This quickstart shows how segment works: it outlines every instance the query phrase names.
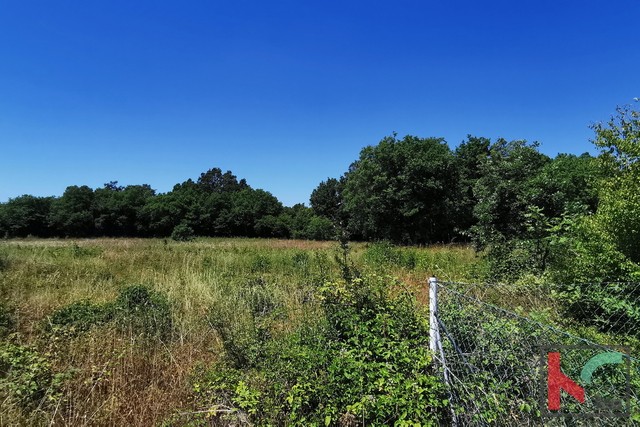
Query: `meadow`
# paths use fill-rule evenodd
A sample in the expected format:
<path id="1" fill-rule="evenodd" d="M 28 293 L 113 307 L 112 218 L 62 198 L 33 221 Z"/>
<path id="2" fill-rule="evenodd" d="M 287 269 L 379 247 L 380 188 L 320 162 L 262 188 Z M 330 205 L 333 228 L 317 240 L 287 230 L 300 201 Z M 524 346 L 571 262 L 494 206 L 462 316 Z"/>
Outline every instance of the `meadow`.
<path id="1" fill-rule="evenodd" d="M 0 425 L 333 425 L 380 424 L 382 420 L 410 421 L 414 415 L 427 424 L 446 413 L 425 341 L 424 306 L 427 301 L 429 275 L 452 281 L 473 280 L 484 267 L 470 247 L 456 245 L 398 248 L 386 244 L 352 243 L 347 247 L 331 242 L 292 240 L 231 238 L 200 238 L 187 243 L 163 239 L 100 239 L 79 240 L 61 239 L 16 239 L 0 241 Z M 413 378 L 409 387 L 421 386 L 427 400 L 401 403 L 410 390 L 398 388 L 403 378 Z M 375 373 L 376 389 L 368 390 L 365 383 L 368 370 Z M 399 359 L 413 354 L 411 363 L 423 366 L 419 372 Z M 381 366 L 389 368 L 387 377 L 378 378 Z M 404 414 L 397 407 L 413 408 L 415 412 Z M 359 329 L 359 324 L 368 325 L 369 333 Z M 361 379 L 346 381 L 358 372 Z"/>

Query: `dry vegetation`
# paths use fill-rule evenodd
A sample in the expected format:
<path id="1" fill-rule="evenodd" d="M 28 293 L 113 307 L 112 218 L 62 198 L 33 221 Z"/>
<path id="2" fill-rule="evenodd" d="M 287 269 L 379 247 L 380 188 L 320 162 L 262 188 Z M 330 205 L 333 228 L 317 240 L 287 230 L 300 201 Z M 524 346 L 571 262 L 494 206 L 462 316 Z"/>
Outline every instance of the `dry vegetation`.
<path id="1" fill-rule="evenodd" d="M 31 395 L 32 400 L 16 399 L 16 390 L 29 394 L 20 384 L 8 385 L 0 379 L 0 425 L 183 425 L 195 420 L 194 416 L 203 410 L 193 396 L 194 385 L 190 379 L 195 369 L 222 361 L 225 350 L 220 336 L 211 326 L 210 318 L 220 315 L 239 324 L 246 321 L 247 302 L 253 296 L 267 295 L 271 304 L 285 312 L 272 327 L 286 329 L 318 287 L 339 277 L 340 270 L 334 258 L 338 250 L 336 243 L 293 240 L 246 239 L 211 239 L 182 243 L 158 239 L 14 240 L 0 242 L 0 303 L 6 307 L 14 322 L 2 339 L 15 346 L 32 349 L 39 358 L 29 364 L 42 367 L 49 375 L 64 374 L 59 384 L 45 381 L 47 389 Z M 450 280 L 461 280 L 472 273 L 475 257 L 471 249 L 457 246 L 393 249 L 361 243 L 351 244 L 350 261 L 358 271 L 388 274 L 397 277 L 417 292 L 419 301 L 426 302 L 423 291 L 428 276 L 434 274 Z M 52 327 L 51 316 L 74 302 L 83 301 L 96 307 L 106 307 L 118 299 L 122 290 L 135 285 L 144 285 L 165 296 L 170 304 L 171 327 L 168 334 L 150 339 L 143 330 L 122 328 L 113 322 L 98 323 L 80 332 L 74 326 Z M 24 363 L 5 352 L 5 361 Z"/>

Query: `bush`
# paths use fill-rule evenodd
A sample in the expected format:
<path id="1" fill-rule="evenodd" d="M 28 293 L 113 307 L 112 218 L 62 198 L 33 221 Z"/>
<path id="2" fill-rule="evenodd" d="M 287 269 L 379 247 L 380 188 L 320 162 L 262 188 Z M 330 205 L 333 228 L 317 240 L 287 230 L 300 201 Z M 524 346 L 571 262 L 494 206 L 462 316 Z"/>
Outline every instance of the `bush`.
<path id="1" fill-rule="evenodd" d="M 145 285 L 134 285 L 122 289 L 119 296 L 114 302 L 106 304 L 97 304 L 87 301 L 77 301 L 58 310 L 48 317 L 45 329 L 51 332 L 71 337 L 87 331 L 92 327 L 113 322 L 121 331 L 131 333 L 146 338 L 167 339 L 173 330 L 173 325 L 170 302 L 164 293 L 156 291 Z"/>
<path id="2" fill-rule="evenodd" d="M 85 332 L 94 325 L 99 325 L 109 321 L 112 315 L 110 308 L 111 307 L 92 303 L 88 301 L 77 301 L 56 311 L 48 318 L 48 329 L 58 332 L 63 331 L 67 334 L 74 335 L 81 332 Z"/>
<path id="3" fill-rule="evenodd" d="M 307 238 L 313 240 L 332 240 L 335 236 L 334 225 L 329 219 L 322 217 L 317 216 L 313 216 L 309 222 L 306 228 L 305 233 Z"/>
<path id="4" fill-rule="evenodd" d="M 536 412 L 537 404 L 536 396 L 540 385 L 530 377 L 536 362 L 531 351 L 546 342 L 544 332 L 536 323 L 506 316 L 499 310 L 489 310 L 485 307 L 471 304 L 465 299 L 443 300 L 439 312 L 439 317 L 446 326 L 448 335 L 454 338 L 459 353 L 466 355 L 464 361 L 454 358 L 447 359 L 453 377 L 464 384 L 464 391 L 457 394 L 454 399 L 453 406 L 460 417 L 461 424 L 504 423 L 513 416 L 513 425 L 532 425 L 534 420 L 539 420 L 539 416 Z M 455 353 L 452 342 L 443 337 L 443 346 L 446 352 Z M 468 370 L 473 366 L 473 374 Z"/>
<path id="5" fill-rule="evenodd" d="M 61 395 L 60 389 L 64 381 L 70 375 L 61 373 L 53 374 L 50 362 L 33 348 L 14 344 L 9 344 L 0 349 L 0 389 L 6 390 L 11 400 L 15 401 L 20 407 L 26 410 L 32 410 L 38 407 L 43 408 L 57 401 Z"/>
<path id="6" fill-rule="evenodd" d="M 112 313 L 113 319 L 120 328 L 131 333 L 151 338 L 164 339 L 168 338 L 173 328 L 173 324 L 170 304 L 166 294 L 153 290 L 149 287 L 144 285 L 134 285 L 122 289 L 119 296 L 113 304 L 109 307 Z"/>
<path id="7" fill-rule="evenodd" d="M 217 331 L 222 339 L 226 358 L 235 368 L 247 368 L 254 365 L 263 345 L 270 337 L 266 323 L 270 316 L 278 307 L 272 291 L 263 279 L 257 278 L 246 282 L 229 293 L 224 300 L 220 300 L 211 308 L 208 320 L 211 327 Z"/>
<path id="8" fill-rule="evenodd" d="M 319 291 L 320 306 L 310 306 L 297 315 L 298 321 L 289 332 L 283 331 L 275 311 L 257 316 L 254 310 L 254 329 L 242 336 L 222 320 L 247 310 L 236 306 L 224 316 L 219 311 L 211 312 L 212 324 L 218 323 L 227 351 L 243 349 L 245 357 L 252 363 L 216 366 L 211 370 L 201 368 L 194 372 L 191 381 L 198 402 L 208 406 L 225 405 L 236 410 L 234 417 L 260 425 L 348 425 L 359 422 L 369 425 L 432 425 L 447 419 L 443 386 L 433 366 L 428 347 L 429 329 L 416 309 L 415 299 L 410 293 L 397 290 L 402 287 L 392 279 L 374 276 L 327 284 Z"/>
<path id="9" fill-rule="evenodd" d="M 176 226 L 173 230 L 171 237 L 173 240 L 181 242 L 188 242 L 194 240 L 195 236 L 194 229 L 183 223 Z"/>
<path id="10" fill-rule="evenodd" d="M 262 255 L 258 255 L 252 258 L 251 265 L 251 272 L 256 273 L 264 273 L 269 272 L 272 263 L 270 258 L 266 256 Z"/>

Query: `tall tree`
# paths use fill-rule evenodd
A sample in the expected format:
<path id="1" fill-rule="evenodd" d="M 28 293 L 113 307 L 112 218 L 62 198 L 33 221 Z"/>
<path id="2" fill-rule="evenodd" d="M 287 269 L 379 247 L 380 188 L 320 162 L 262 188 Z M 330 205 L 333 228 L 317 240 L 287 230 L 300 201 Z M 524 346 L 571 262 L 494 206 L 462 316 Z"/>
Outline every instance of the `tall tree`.
<path id="1" fill-rule="evenodd" d="M 232 206 L 230 211 L 233 221 L 233 230 L 235 235 L 254 236 L 257 221 L 268 215 L 277 216 L 281 213 L 283 208 L 281 203 L 270 193 L 261 189 L 255 190 L 248 188 L 243 190 L 232 193 Z"/>
<path id="2" fill-rule="evenodd" d="M 236 175 L 235 177 L 230 170 L 223 174 L 221 168 L 213 168 L 203 173 L 198 177 L 197 183 L 200 189 L 207 193 L 213 193 L 234 192 L 243 190 L 249 188 L 249 187 L 244 178 L 238 181 Z"/>
<path id="3" fill-rule="evenodd" d="M 112 182 L 105 184 L 103 188 L 94 190 L 93 211 L 95 222 L 96 232 L 98 235 L 115 236 L 133 236 L 143 229 L 139 223 L 140 217 L 140 211 L 145 204 L 147 199 L 155 195 L 155 191 L 147 184 L 141 185 L 131 185 L 126 187 L 118 186 L 117 180 Z"/>
<path id="4" fill-rule="evenodd" d="M 4 237 L 5 233 L 8 237 L 26 237 L 30 235 L 41 237 L 47 237 L 51 235 L 52 231 L 49 225 L 49 219 L 50 211 L 54 198 L 52 197 L 35 197 L 31 195 L 23 195 L 9 200 L 6 204 L 0 204 L 0 237 Z"/>
<path id="5" fill-rule="evenodd" d="M 311 206 L 316 214 L 329 219 L 337 225 L 347 226 L 347 216 L 344 210 L 343 193 L 346 182 L 344 175 L 340 180 L 333 178 L 329 178 L 319 184 L 317 188 L 312 191 L 310 198 Z"/>
<path id="6" fill-rule="evenodd" d="M 478 200 L 474 192 L 475 183 L 481 178 L 482 174 L 481 166 L 485 163 L 487 158 L 490 154 L 490 149 L 491 143 L 490 139 L 468 135 L 467 140 L 461 143 L 454 152 L 456 167 L 459 173 L 459 180 L 460 189 L 459 198 L 457 204 L 456 227 L 463 233 L 467 232 L 477 221 L 473 213 L 474 208 L 477 204 Z"/>
<path id="7" fill-rule="evenodd" d="M 631 106 L 617 107 L 617 114 L 606 123 L 599 123 L 593 126 L 596 136 L 593 142 L 601 151 L 598 159 L 603 177 L 599 183 L 599 204 L 595 220 L 598 226 L 610 236 L 617 248 L 631 260 L 636 263 L 640 263 L 640 110 L 634 110 Z"/>
<path id="8" fill-rule="evenodd" d="M 81 186 L 68 186 L 62 196 L 54 201 L 52 205 L 51 220 L 58 233 L 65 236 L 76 237 L 92 236 L 94 233 L 94 219 L 92 211 L 92 206 L 94 198 L 94 191 L 89 187 L 85 185 Z"/>
<path id="9" fill-rule="evenodd" d="M 368 239 L 387 239 L 395 242 L 410 243 L 423 243 L 452 240 L 454 233 L 453 215 L 458 181 L 452 152 L 442 138 L 420 138 L 408 135 L 398 140 L 395 135 L 382 139 L 377 146 L 368 146 L 361 151 L 359 159 L 351 165 L 343 194 L 345 209 L 351 218 L 350 228 Z"/>
<path id="10" fill-rule="evenodd" d="M 533 178 L 552 160 L 537 150 L 539 143 L 528 143 L 522 139 L 509 142 L 503 139 L 499 139 L 490 146 L 489 154 L 479 166 L 480 175 L 474 186 L 474 196 L 477 201 L 474 212 L 477 222 L 471 229 L 472 236 L 478 249 L 482 249 L 488 245 L 501 244 L 522 234 L 527 229 L 526 216 L 529 211 L 529 207 L 533 204 L 531 187 Z"/>

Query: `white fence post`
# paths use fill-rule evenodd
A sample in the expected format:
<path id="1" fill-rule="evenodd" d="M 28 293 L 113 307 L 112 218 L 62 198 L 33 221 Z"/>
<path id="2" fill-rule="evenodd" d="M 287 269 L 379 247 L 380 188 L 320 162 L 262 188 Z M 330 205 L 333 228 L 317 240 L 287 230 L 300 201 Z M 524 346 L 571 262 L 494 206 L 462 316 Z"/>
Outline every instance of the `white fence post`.
<path id="1" fill-rule="evenodd" d="M 447 388 L 450 388 L 449 374 L 445 359 L 444 352 L 441 342 L 439 331 L 439 325 L 437 317 L 438 309 L 438 282 L 436 277 L 430 277 L 429 280 L 430 289 L 429 296 L 430 320 L 430 350 L 437 356 L 439 353 L 443 370 L 443 378 Z M 456 413 L 452 405 L 451 408 L 453 426 L 459 426 Z M 450 398 L 453 401 L 453 396 L 449 390 Z"/>
<path id="2" fill-rule="evenodd" d="M 438 301 L 437 299 L 438 289 L 437 277 L 430 277 L 429 280 L 430 289 L 429 294 L 430 322 L 430 350 L 436 354 L 440 348 L 440 344 L 438 323 L 437 319 Z"/>

